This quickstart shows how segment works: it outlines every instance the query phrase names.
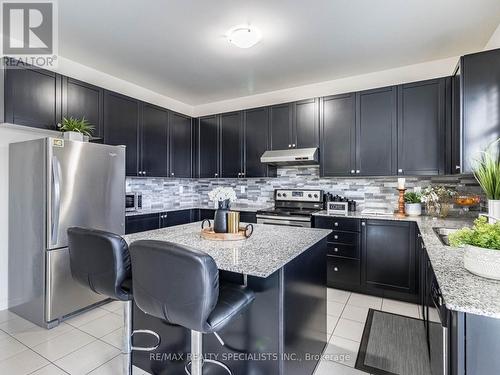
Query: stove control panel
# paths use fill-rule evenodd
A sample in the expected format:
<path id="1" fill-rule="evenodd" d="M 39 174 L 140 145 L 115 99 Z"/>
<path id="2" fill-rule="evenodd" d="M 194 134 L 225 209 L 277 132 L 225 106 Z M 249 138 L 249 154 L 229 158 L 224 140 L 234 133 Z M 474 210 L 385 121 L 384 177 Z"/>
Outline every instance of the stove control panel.
<path id="1" fill-rule="evenodd" d="M 277 189 L 275 192 L 275 200 L 278 201 L 304 202 L 323 202 L 323 194 L 322 190 L 304 190 L 290 189 L 292 190 Z"/>

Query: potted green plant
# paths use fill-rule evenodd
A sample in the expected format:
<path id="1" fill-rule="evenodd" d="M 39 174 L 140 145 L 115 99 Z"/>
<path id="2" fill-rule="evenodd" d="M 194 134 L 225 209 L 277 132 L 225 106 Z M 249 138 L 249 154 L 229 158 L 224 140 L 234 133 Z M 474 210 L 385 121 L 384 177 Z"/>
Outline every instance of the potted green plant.
<path id="1" fill-rule="evenodd" d="M 416 192 L 408 192 L 404 194 L 405 206 L 405 211 L 407 215 L 412 216 L 420 216 L 422 212 L 421 199 L 421 194 Z"/>
<path id="2" fill-rule="evenodd" d="M 496 280 L 500 280 L 500 222 L 493 223 L 489 223 L 486 217 L 482 216 L 476 219 L 472 228 L 463 228 L 449 235 L 450 246 L 461 246 L 465 247 L 464 260 L 464 267 L 469 271 L 479 276 Z"/>
<path id="3" fill-rule="evenodd" d="M 88 141 L 92 134 L 94 128 L 84 117 L 81 119 L 70 117 L 69 119 L 64 116 L 62 123 L 58 123 L 58 127 L 63 133 L 63 137 L 69 140 L 84 141 Z"/>
<path id="4" fill-rule="evenodd" d="M 495 222 L 500 216 L 500 155 L 498 145 L 499 139 L 492 143 L 481 153 L 481 157 L 477 160 L 473 166 L 473 172 L 475 177 L 485 194 L 488 200 L 488 210 L 490 223 Z"/>

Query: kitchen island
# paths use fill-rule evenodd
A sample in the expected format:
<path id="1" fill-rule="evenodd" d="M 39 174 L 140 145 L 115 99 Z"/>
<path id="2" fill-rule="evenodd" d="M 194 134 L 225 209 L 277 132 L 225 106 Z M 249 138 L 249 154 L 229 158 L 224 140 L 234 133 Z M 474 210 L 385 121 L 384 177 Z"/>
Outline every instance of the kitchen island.
<path id="1" fill-rule="evenodd" d="M 214 335 L 204 335 L 204 355 L 223 361 L 230 367 L 234 374 L 271 374 L 302 375 L 313 374 L 327 341 L 326 312 L 326 269 L 324 260 L 326 256 L 326 239 L 330 230 L 254 224 L 254 233 L 249 239 L 238 241 L 209 241 L 200 237 L 201 223 L 194 223 L 128 235 L 124 237 L 129 244 L 138 240 L 153 240 L 168 241 L 206 252 L 213 257 L 219 269 L 221 279 L 248 285 L 257 295 L 249 310 L 219 333 L 225 343 L 223 347 Z M 133 361 L 135 365 L 151 373 L 182 373 L 190 346 L 190 331 L 146 315 L 135 306 L 133 320 L 133 329 L 151 329 L 161 335 L 161 346 L 154 352 L 133 352 Z M 151 338 L 139 335 L 133 339 L 136 346 L 151 346 Z M 168 265 L 164 266 L 168 273 Z"/>

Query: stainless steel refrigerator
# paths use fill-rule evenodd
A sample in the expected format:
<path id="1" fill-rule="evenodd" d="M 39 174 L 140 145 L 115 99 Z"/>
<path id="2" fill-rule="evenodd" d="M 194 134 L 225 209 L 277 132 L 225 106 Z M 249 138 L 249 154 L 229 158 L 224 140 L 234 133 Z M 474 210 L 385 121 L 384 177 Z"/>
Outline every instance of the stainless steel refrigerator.
<path id="1" fill-rule="evenodd" d="M 51 328 L 66 318 L 104 300 L 101 296 L 88 291 L 73 280 L 70 273 L 67 231 L 68 227 L 77 226 L 100 229 L 119 234 L 124 234 L 125 222 L 125 147 L 64 140 L 56 137 L 11 144 L 9 152 L 9 310 L 43 327 Z"/>

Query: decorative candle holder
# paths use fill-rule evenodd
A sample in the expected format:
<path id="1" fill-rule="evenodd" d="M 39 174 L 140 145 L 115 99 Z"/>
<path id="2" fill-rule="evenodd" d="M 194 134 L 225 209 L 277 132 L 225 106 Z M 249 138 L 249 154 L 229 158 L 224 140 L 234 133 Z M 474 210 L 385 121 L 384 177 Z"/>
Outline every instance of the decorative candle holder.
<path id="1" fill-rule="evenodd" d="M 398 207 L 398 211 L 396 215 L 397 216 L 401 217 L 405 217 L 406 216 L 405 207 L 404 194 L 407 189 L 397 189 L 399 192 Z"/>

